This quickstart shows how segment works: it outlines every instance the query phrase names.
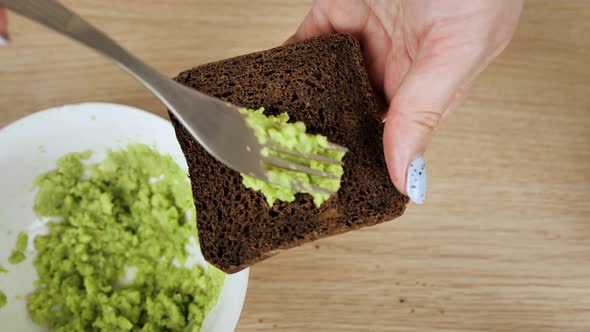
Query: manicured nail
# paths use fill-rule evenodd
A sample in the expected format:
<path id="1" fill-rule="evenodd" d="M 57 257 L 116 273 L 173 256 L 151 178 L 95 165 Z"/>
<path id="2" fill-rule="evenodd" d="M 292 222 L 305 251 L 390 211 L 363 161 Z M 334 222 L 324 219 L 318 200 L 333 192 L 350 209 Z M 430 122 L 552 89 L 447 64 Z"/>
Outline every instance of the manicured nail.
<path id="1" fill-rule="evenodd" d="M 426 170 L 424 160 L 422 156 L 418 156 L 410 164 L 408 168 L 406 187 L 407 193 L 411 201 L 417 204 L 423 204 L 425 200 L 426 190 L 427 186 L 426 177 Z"/>
<path id="2" fill-rule="evenodd" d="M 8 44 L 8 40 L 4 38 L 4 37 L 0 35 L 0 46 L 3 46 Z"/>

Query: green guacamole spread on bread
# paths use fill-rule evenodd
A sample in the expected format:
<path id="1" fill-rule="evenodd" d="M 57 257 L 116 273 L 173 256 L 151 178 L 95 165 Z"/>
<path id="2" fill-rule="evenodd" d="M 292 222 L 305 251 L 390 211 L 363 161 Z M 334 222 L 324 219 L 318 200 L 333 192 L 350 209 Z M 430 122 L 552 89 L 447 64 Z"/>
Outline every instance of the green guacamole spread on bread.
<path id="1" fill-rule="evenodd" d="M 345 153 L 330 149 L 328 140 L 325 136 L 307 134 L 305 123 L 299 122 L 289 123 L 289 117 L 287 113 L 282 113 L 276 116 L 265 116 L 263 107 L 257 110 L 242 108 L 241 112 L 246 115 L 246 122 L 254 131 L 256 136 L 261 144 L 271 142 L 286 150 L 307 154 L 314 154 L 329 157 L 335 160 L 341 161 Z M 288 170 L 267 166 L 268 171 L 267 175 L 273 184 L 242 174 L 244 185 L 248 188 L 262 192 L 271 207 L 276 200 L 288 202 L 293 202 L 298 192 L 290 188 L 290 184 L 294 181 L 299 181 L 305 185 L 315 185 L 336 192 L 340 187 L 340 183 L 343 172 L 342 166 L 310 160 L 305 160 L 295 157 L 278 153 L 264 148 L 262 154 L 274 154 L 284 159 L 297 162 L 314 169 L 338 176 L 338 179 L 330 179 Z M 308 192 L 313 196 L 314 202 L 318 207 L 330 197 L 331 195 Z"/>

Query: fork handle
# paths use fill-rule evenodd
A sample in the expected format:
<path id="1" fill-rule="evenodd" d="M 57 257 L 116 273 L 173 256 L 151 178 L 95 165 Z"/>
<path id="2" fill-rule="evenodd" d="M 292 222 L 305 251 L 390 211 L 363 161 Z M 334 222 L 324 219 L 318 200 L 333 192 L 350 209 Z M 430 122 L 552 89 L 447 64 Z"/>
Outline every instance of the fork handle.
<path id="1" fill-rule="evenodd" d="M 176 108 L 172 104 L 177 93 L 175 89 L 175 82 L 163 75 L 134 56 L 109 37 L 57 1 L 51 0 L 0 0 L 8 9 L 39 23 L 81 43 L 108 57 L 128 72 L 150 90 L 174 112 Z"/>

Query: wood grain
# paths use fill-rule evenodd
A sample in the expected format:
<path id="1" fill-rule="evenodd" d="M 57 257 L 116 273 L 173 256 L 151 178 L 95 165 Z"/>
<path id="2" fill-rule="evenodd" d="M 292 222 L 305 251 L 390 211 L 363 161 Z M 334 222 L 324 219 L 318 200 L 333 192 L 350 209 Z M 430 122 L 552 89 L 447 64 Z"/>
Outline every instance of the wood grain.
<path id="1" fill-rule="evenodd" d="M 249 292 L 237 331 L 590 331 L 590 64 L 590 1 L 529 0 L 516 37 L 505 53 L 480 76 L 467 101 L 437 136 L 427 155 L 429 171 L 429 197 L 425 207 L 411 206 L 404 217 L 395 222 L 323 240 L 292 250 L 252 267 Z M 308 9 L 311 1 L 256 0 L 247 2 L 224 0 L 145 0 L 109 1 L 73 0 L 64 2 L 171 77 L 190 66 L 278 45 L 292 33 Z M 35 111 L 55 105 L 88 101 L 116 102 L 139 107 L 164 116 L 163 106 L 143 88 L 105 60 L 90 51 L 25 20 L 10 15 L 10 26 L 13 43 L 0 49 L 0 127 Z"/>

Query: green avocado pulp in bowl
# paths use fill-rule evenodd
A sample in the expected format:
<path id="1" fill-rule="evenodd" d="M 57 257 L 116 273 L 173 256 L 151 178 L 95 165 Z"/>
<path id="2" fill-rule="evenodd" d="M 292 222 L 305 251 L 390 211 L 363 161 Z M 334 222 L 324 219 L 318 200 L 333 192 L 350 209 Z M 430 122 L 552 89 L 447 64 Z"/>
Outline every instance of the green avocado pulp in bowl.
<path id="1" fill-rule="evenodd" d="M 257 110 L 242 108 L 240 110 L 246 117 L 246 122 L 254 131 L 255 135 L 261 144 L 271 142 L 286 150 L 298 152 L 304 154 L 315 154 L 328 157 L 340 162 L 346 153 L 330 149 L 326 136 L 306 134 L 306 125 L 302 122 L 288 123 L 289 117 L 287 113 L 282 113 L 276 116 L 265 116 L 263 107 Z M 260 191 L 264 194 L 269 205 L 272 206 L 276 200 L 288 202 L 293 202 L 298 192 L 290 188 L 290 184 L 294 181 L 299 181 L 305 185 L 316 185 L 335 192 L 340 188 L 340 184 L 343 173 L 343 166 L 303 159 L 263 149 L 262 154 L 273 154 L 283 159 L 296 162 L 317 170 L 336 175 L 337 179 L 330 179 L 288 170 L 267 166 L 267 175 L 270 180 L 278 185 L 273 184 L 242 174 L 244 186 L 253 190 Z M 308 191 L 313 197 L 314 203 L 318 207 L 331 196 Z"/>
<path id="2" fill-rule="evenodd" d="M 35 204 L 35 211 L 39 217 L 49 217 L 48 234 L 35 237 L 34 244 L 37 254 L 33 261 L 39 276 L 35 289 L 27 298 L 28 311 L 34 322 L 44 324 L 57 331 L 199 331 L 205 316 L 215 305 L 223 286 L 225 274 L 211 265 L 205 268 L 191 261 L 190 248 L 197 246 L 195 211 L 186 172 L 179 167 L 170 156 L 163 156 L 147 145 L 129 145 L 126 150 L 111 151 L 103 161 L 97 164 L 87 165 L 90 152 L 68 154 L 58 160 L 56 169 L 39 177 L 35 184 L 38 189 Z"/>

